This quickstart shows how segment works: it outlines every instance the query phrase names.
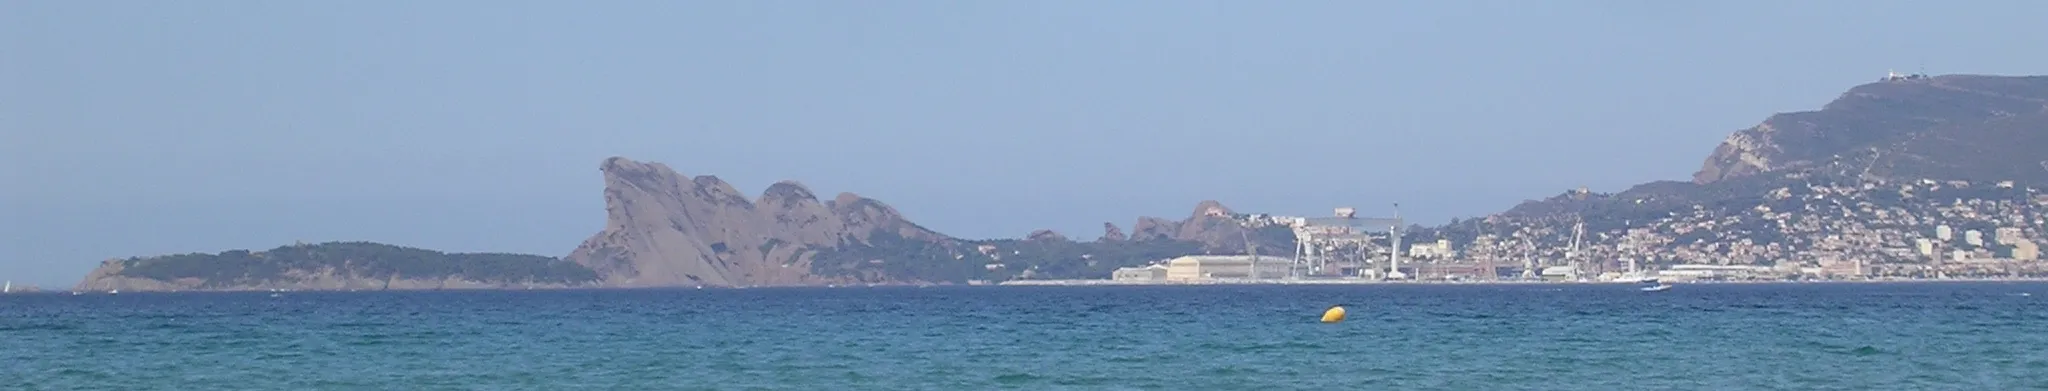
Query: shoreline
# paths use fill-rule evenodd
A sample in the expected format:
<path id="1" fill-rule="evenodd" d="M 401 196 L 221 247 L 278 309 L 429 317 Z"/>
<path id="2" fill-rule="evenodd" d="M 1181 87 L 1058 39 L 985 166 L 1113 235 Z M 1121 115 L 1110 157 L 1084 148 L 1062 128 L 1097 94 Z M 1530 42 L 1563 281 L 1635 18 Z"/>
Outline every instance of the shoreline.
<path id="1" fill-rule="evenodd" d="M 614 287 L 592 286 L 516 287 L 469 287 L 430 289 L 206 289 L 184 290 L 123 290 L 120 294 L 239 293 L 350 293 L 459 291 L 463 292 L 532 291 L 690 290 L 782 289 L 822 289 L 972 287 L 1066 287 L 1089 286 L 1201 286 L 1282 285 L 1432 285 L 1455 286 L 1548 285 L 1646 285 L 1642 283 L 1619 281 L 1534 281 L 1507 280 L 1501 281 L 1398 281 L 1354 279 L 1268 280 L 1156 281 L 1123 281 L 1086 279 L 1082 280 L 1019 280 L 990 284 L 944 284 L 910 283 L 828 285 L 777 285 L 720 287 L 706 286 Z M 1779 280 L 1687 281 L 1666 283 L 1672 285 L 1769 284 L 1902 284 L 1927 283 L 2048 283 L 2048 277 L 2017 278 L 1882 279 L 1785 281 Z M 104 291 L 41 290 L 28 292 L 16 291 L 0 296 L 19 295 L 62 295 L 113 296 Z"/>
<path id="2" fill-rule="evenodd" d="M 1328 280 L 1223 280 L 1201 281 L 1124 281 L 1102 280 L 1029 280 L 1007 281 L 993 286 L 1196 286 L 1219 285 L 1645 285 L 1639 282 L 1617 281 L 1530 281 L 1512 280 L 1490 281 L 1397 281 L 1354 279 L 1332 279 Z M 1744 284 L 1880 284 L 1903 283 L 1993 283 L 2016 282 L 2048 282 L 2048 277 L 2017 277 L 2009 278 L 1892 279 L 1824 280 L 1756 280 L 1698 281 L 1667 282 L 1672 285 Z"/>

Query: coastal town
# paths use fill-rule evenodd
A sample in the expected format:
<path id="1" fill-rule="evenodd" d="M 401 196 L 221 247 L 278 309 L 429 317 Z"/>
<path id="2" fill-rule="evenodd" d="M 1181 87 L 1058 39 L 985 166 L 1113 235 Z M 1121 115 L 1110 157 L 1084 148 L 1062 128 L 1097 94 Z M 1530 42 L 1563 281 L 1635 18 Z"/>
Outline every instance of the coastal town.
<path id="1" fill-rule="evenodd" d="M 1296 248 L 1288 256 L 1250 250 L 1236 254 L 1182 256 L 1118 270 L 1098 280 L 1019 280 L 1008 283 L 1028 285 L 1202 283 L 1524 282 L 1845 281 L 1972 279 L 2028 279 L 2048 276 L 2048 263 L 2040 258 L 2048 194 L 2007 181 L 1973 182 L 1964 180 L 1848 178 L 1788 173 L 1760 196 L 1682 206 L 1616 218 L 1575 213 L 1534 216 L 1499 215 L 1453 223 L 1439 228 L 1402 227 L 1399 220 L 1358 218 L 1352 208 L 1340 208 L 1333 217 L 1231 216 L 1249 227 L 1284 225 L 1297 233 Z M 1656 204 L 1659 200 L 1575 189 L 1559 197 L 1565 200 L 1630 205 Z"/>

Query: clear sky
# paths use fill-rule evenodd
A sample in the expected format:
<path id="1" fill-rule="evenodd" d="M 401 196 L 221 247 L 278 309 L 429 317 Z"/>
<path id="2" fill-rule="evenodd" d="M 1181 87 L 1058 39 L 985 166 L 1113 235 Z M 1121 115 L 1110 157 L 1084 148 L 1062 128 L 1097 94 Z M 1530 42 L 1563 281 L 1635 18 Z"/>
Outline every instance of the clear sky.
<path id="1" fill-rule="evenodd" d="M 1489 213 L 1578 186 L 1613 192 L 1647 180 L 1687 179 L 1721 138 L 1777 112 L 1812 109 L 1890 69 L 1935 73 L 2048 74 L 2048 1 L 1497 1 L 1493 2 L 1241 1 L 697 1 L 517 2 L 493 1 L 0 1 L 0 278 L 66 289 L 102 258 L 273 246 L 300 241 L 367 240 L 455 251 L 503 251 L 564 255 L 604 224 L 598 161 L 616 155 L 667 163 L 689 175 L 715 174 L 751 194 L 780 179 L 798 179 L 825 196 L 848 190 L 885 201 L 930 228 L 969 238 L 1020 236 L 1040 227 L 1092 239 L 1106 220 L 1128 229 L 1140 214 L 1180 218 L 1206 198 L 1249 212 L 1319 215 L 1346 204 L 1382 215 L 1393 202 L 1424 223 Z"/>

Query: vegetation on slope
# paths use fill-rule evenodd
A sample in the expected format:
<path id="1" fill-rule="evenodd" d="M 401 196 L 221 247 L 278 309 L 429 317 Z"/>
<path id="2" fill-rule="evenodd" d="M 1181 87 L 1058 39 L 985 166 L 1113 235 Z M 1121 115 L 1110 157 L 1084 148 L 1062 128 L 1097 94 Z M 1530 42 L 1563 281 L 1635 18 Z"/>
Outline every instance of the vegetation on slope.
<path id="1" fill-rule="evenodd" d="M 195 253 L 147 257 L 133 257 L 123 260 L 122 276 L 156 279 L 165 281 L 189 278 L 203 279 L 205 287 L 221 287 L 287 279 L 291 272 L 322 273 L 328 269 L 338 275 L 368 278 L 444 279 L 452 277 L 490 283 L 513 283 L 520 282 L 577 284 L 597 281 L 597 273 L 580 265 L 555 258 L 532 255 L 499 253 L 452 253 L 366 242 L 332 242 L 320 244 L 284 246 L 265 251 L 231 250 L 215 254 Z"/>

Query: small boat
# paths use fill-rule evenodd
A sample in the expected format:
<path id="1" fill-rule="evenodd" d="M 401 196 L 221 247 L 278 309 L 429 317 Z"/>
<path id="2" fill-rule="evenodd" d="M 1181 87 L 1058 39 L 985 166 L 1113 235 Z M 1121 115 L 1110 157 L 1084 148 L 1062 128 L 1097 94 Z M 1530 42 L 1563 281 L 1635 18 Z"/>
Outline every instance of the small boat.
<path id="1" fill-rule="evenodd" d="M 1674 285 L 1664 284 L 1658 284 L 1660 285 L 1639 288 L 1642 292 L 1660 292 L 1665 291 L 1671 289 Z"/>

